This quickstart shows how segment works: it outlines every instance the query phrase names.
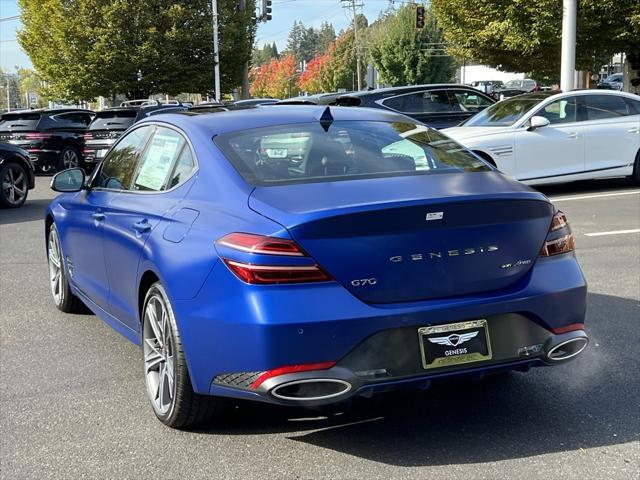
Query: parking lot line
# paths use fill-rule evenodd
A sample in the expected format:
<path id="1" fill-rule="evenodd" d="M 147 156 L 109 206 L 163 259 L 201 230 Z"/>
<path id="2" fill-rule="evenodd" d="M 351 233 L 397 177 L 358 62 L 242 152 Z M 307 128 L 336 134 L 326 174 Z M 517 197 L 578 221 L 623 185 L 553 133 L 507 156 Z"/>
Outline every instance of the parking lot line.
<path id="1" fill-rule="evenodd" d="M 636 190 L 630 191 L 626 190 L 626 191 L 611 192 L 600 194 L 595 194 L 576 196 L 556 197 L 552 197 L 549 199 L 553 202 L 573 200 L 594 199 L 592 198 L 610 197 L 628 195 L 635 195 L 640 194 L 640 190 Z"/>
<path id="2" fill-rule="evenodd" d="M 586 233 L 583 235 L 592 237 L 599 236 L 612 235 L 625 234 L 640 233 L 640 229 L 629 229 L 627 230 L 610 231 L 604 232 Z"/>

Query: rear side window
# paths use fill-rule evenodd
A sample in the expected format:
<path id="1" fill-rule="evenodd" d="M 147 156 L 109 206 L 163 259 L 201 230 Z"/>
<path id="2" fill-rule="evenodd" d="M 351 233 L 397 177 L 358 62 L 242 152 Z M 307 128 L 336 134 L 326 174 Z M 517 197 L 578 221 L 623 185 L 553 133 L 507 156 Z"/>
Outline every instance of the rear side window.
<path id="1" fill-rule="evenodd" d="M 632 115 L 636 114 L 640 114 L 640 101 L 633 100 L 628 98 L 625 98 L 625 100 L 629 106 L 630 108 L 630 114 Z"/>
<path id="2" fill-rule="evenodd" d="M 36 113 L 24 113 L 14 114 L 10 113 L 3 115 L 0 119 L 0 131 L 7 131 L 34 130 L 36 129 L 41 118 L 41 115 Z"/>
<path id="3" fill-rule="evenodd" d="M 190 149 L 188 146 L 184 146 L 180 155 L 176 163 L 169 183 L 166 189 L 170 189 L 187 180 L 195 168 L 195 163 Z"/>
<path id="4" fill-rule="evenodd" d="M 132 186 L 132 190 L 139 191 L 160 191 L 165 190 L 169 181 L 176 160 L 181 154 L 186 142 L 183 136 L 177 132 L 171 129 L 163 127 L 157 127 L 153 135 L 140 159 L 140 163 L 135 175 L 135 179 Z"/>
<path id="5" fill-rule="evenodd" d="M 623 98 L 613 95 L 589 95 L 583 97 L 584 99 L 587 115 L 587 120 L 596 120 L 614 118 L 629 115 L 629 108 Z"/>
<path id="6" fill-rule="evenodd" d="M 416 175 L 491 170 L 486 165 L 446 136 L 425 126 L 407 123 L 336 121 L 325 131 L 319 123 L 292 124 L 237 131 L 215 136 L 214 141 L 246 181 L 254 185 L 270 185 L 300 183 L 313 183 L 364 178 L 373 178 L 404 175 Z"/>
<path id="7" fill-rule="evenodd" d="M 447 90 L 435 90 L 433 91 L 428 91 L 412 93 L 389 98 L 382 102 L 383 105 L 394 110 L 405 113 L 427 113 L 448 112 L 455 109 L 451 105 Z"/>
<path id="8" fill-rule="evenodd" d="M 125 135 L 121 139 L 112 149 L 104 160 L 102 166 L 94 183 L 97 187 L 116 190 L 129 190 L 135 173 L 139 158 L 143 151 L 153 127 L 149 126 L 145 126 L 134 130 Z"/>

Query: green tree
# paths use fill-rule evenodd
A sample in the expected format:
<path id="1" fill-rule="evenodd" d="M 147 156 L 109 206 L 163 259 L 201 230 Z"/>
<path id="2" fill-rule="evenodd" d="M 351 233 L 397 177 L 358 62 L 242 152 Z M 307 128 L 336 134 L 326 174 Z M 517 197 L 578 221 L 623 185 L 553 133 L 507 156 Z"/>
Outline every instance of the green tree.
<path id="1" fill-rule="evenodd" d="M 330 44 L 336 40 L 336 35 L 335 30 L 332 24 L 326 21 L 322 23 L 317 32 L 316 54 L 322 54 L 326 52 Z"/>
<path id="2" fill-rule="evenodd" d="M 28 102 L 30 107 L 41 107 L 45 105 L 47 101 L 43 97 L 44 86 L 42 81 L 38 74 L 33 70 L 25 68 L 17 68 L 17 74 L 19 78 L 19 86 L 21 97 L 26 107 Z M 27 96 L 32 94 L 36 94 L 37 100 L 34 104 L 31 101 L 27 102 Z"/>
<path id="3" fill-rule="evenodd" d="M 213 88 L 212 34 L 210 0 L 138 0 L 134 2 L 121 0 L 19 0 L 24 27 L 19 34 L 19 41 L 39 73 L 48 84 L 50 93 L 57 98 L 72 100 L 86 99 L 123 93 L 129 97 L 144 98 L 153 93 L 177 94 L 181 92 L 210 93 Z M 223 91 L 229 91 L 241 82 L 243 63 L 250 58 L 255 31 L 254 4 L 252 0 L 247 1 L 247 12 L 238 12 L 235 0 L 218 0 L 219 13 L 221 80 Z"/>
<path id="4" fill-rule="evenodd" d="M 415 27 L 415 5 L 406 5 L 396 10 L 388 10 L 369 29 L 367 33 L 367 42 L 371 59 L 380 75 L 381 82 L 394 86 L 412 84 L 447 82 L 452 80 L 455 72 L 455 64 L 453 58 L 444 55 L 441 49 L 443 37 L 433 14 L 427 9 L 425 16 L 425 27 L 419 31 Z"/>
<path id="5" fill-rule="evenodd" d="M 530 72 L 537 77 L 557 77 L 560 67 L 562 19 L 562 2 L 558 0 L 482 0 L 432 0 L 431 4 L 440 23 L 445 28 L 445 36 L 450 45 L 450 51 L 460 58 L 465 57 L 502 70 Z M 578 5 L 576 59 L 576 68 L 587 70 L 600 58 L 609 57 L 618 52 L 640 50 L 640 2 L 636 0 L 579 0 Z"/>

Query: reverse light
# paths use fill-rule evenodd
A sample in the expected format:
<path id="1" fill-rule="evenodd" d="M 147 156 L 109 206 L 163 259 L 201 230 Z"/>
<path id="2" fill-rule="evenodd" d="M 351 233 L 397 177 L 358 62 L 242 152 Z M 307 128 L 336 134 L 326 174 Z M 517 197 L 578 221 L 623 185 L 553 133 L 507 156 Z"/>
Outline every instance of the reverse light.
<path id="1" fill-rule="evenodd" d="M 542 257 L 547 257 L 570 252 L 575 250 L 575 239 L 570 229 L 566 215 L 562 211 L 557 211 L 554 215 L 549 230 L 549 234 L 539 254 Z M 554 235 L 555 238 L 550 238 L 551 234 L 563 230 L 567 233 L 563 236 L 561 231 L 559 236 Z"/>
<path id="2" fill-rule="evenodd" d="M 288 263 L 281 263 L 277 265 L 240 261 L 222 256 L 223 261 L 227 266 L 238 278 L 246 283 L 265 285 L 318 282 L 330 281 L 331 277 L 317 264 L 307 265 L 297 263 L 292 260 Z M 246 253 L 279 257 L 294 257 L 309 258 L 306 254 L 294 241 L 290 240 L 245 233 L 233 233 L 223 237 L 217 241 L 217 245 L 226 247 Z"/>
<path id="3" fill-rule="evenodd" d="M 316 363 L 311 363 L 294 365 L 279 367 L 265 372 L 258 377 L 250 386 L 251 390 L 255 390 L 264 382 L 271 378 L 287 374 L 330 369 L 337 363 L 335 362 L 318 362 Z"/>

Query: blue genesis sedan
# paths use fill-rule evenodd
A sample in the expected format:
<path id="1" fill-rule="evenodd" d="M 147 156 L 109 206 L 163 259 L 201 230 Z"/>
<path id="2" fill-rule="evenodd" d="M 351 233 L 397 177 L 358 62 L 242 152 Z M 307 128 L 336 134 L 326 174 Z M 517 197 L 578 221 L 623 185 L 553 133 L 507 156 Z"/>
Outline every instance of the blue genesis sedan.
<path id="1" fill-rule="evenodd" d="M 578 355 L 589 344 L 584 325 L 587 286 L 574 254 L 575 242 L 567 219 L 545 196 L 505 176 L 443 134 L 402 115 L 381 110 L 317 106 L 279 106 L 215 113 L 162 114 L 135 124 L 114 144 L 89 179 L 81 169 L 68 169 L 54 176 L 51 188 L 62 193 L 49 205 L 45 222 L 50 284 L 56 307 L 67 313 L 86 307 L 142 349 L 141 361 L 149 400 L 158 419 L 171 427 L 185 427 L 213 419 L 231 398 L 316 407 L 395 388 L 426 387 L 433 381 L 456 376 L 482 377 L 487 374 L 562 363 Z"/>

